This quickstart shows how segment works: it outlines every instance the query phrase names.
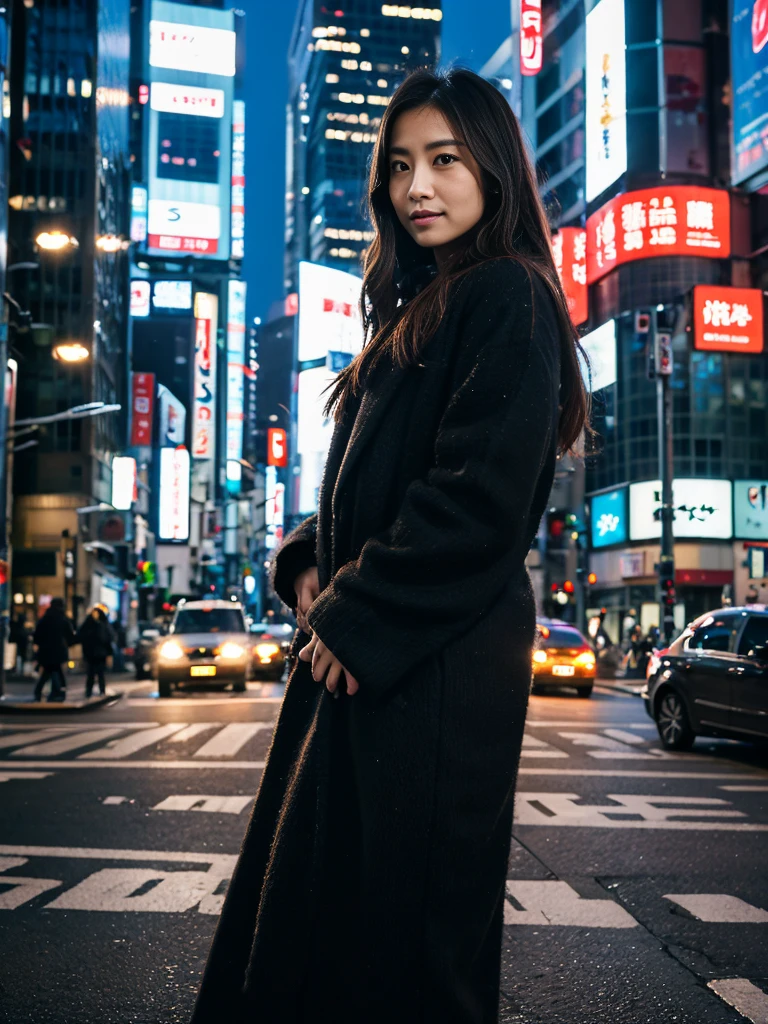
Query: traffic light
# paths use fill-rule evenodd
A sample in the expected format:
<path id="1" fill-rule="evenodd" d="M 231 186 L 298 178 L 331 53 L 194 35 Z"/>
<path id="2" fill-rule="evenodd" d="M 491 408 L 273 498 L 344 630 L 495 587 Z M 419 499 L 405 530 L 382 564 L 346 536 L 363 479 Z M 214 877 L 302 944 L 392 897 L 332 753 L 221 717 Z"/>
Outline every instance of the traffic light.
<path id="1" fill-rule="evenodd" d="M 560 510 L 551 510 L 547 516 L 547 538 L 550 545 L 554 548 L 563 547 L 565 528 L 566 530 L 566 515 L 564 511 Z"/>
<path id="2" fill-rule="evenodd" d="M 588 573 L 587 581 L 590 586 L 597 584 L 598 579 L 597 575 L 593 572 Z"/>
<path id="3" fill-rule="evenodd" d="M 156 579 L 156 564 L 150 561 L 139 561 L 136 566 L 137 572 L 137 579 L 140 586 L 154 586 Z"/>
<path id="4" fill-rule="evenodd" d="M 674 568 L 674 560 L 668 556 L 661 559 L 659 565 L 659 575 L 661 616 L 663 627 L 662 631 L 666 641 L 670 642 L 674 633 L 674 611 L 676 599 Z"/>
<path id="5" fill-rule="evenodd" d="M 570 580 L 565 580 L 563 585 L 563 589 L 565 593 L 570 595 L 575 592 L 575 588 L 574 583 Z"/>

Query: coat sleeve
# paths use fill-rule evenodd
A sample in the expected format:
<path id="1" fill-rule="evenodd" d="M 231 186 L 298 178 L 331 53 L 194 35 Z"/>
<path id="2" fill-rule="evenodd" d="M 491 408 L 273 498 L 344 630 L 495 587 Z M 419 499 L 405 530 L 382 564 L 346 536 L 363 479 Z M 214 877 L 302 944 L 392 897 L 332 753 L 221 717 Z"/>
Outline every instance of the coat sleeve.
<path id="1" fill-rule="evenodd" d="M 300 573 L 317 564 L 316 549 L 317 514 L 314 513 L 288 534 L 273 558 L 271 581 L 274 590 L 285 604 L 295 612 L 297 604 L 297 598 L 294 588 L 294 581 Z"/>
<path id="2" fill-rule="evenodd" d="M 521 572 L 531 540 L 530 509 L 543 467 L 554 455 L 560 373 L 560 339 L 553 305 L 543 284 L 532 284 L 525 269 L 512 260 L 499 260 L 471 270 L 458 312 L 459 349 L 449 402 L 437 430 L 432 467 L 425 478 L 410 483 L 393 525 L 366 541 L 358 558 L 342 566 L 308 611 L 308 622 L 314 632 L 359 682 L 362 689 L 380 697 L 422 661 L 440 651 L 452 639 L 469 629 L 499 598 L 513 576 Z"/>

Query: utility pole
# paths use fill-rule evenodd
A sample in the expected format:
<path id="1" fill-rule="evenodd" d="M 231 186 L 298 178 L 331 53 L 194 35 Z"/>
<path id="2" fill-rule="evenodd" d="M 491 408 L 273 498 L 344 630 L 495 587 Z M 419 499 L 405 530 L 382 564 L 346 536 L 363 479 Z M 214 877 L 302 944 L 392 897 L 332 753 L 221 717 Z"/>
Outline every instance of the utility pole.
<path id="1" fill-rule="evenodd" d="M 10 572 L 8 562 L 8 532 L 7 528 L 8 498 L 7 466 L 8 462 L 7 439 L 8 417 L 7 385 L 8 377 L 8 318 L 6 314 L 5 303 L 0 301 L 0 442 L 1 446 L 0 457 L 0 696 L 4 694 L 5 674 L 5 650 L 9 616 Z M 0 110 L 0 240 L 0 295 L 5 294 L 6 247 L 7 231 L 9 170 L 8 166 L 9 136 L 7 121 Z M 4 95 L 9 81 L 11 15 L 12 3 L 7 3 L 0 13 L 0 94 Z"/>
<path id="2" fill-rule="evenodd" d="M 657 308 L 652 308 L 650 315 L 650 342 L 651 354 L 649 369 L 656 381 L 657 393 L 658 448 L 659 476 L 661 481 L 660 506 L 657 515 L 661 523 L 661 542 L 658 569 L 660 592 L 660 632 L 667 646 L 672 640 L 674 635 L 675 579 L 674 554 L 673 451 L 672 393 L 670 387 L 670 378 L 674 368 L 670 333 L 659 330 Z"/>

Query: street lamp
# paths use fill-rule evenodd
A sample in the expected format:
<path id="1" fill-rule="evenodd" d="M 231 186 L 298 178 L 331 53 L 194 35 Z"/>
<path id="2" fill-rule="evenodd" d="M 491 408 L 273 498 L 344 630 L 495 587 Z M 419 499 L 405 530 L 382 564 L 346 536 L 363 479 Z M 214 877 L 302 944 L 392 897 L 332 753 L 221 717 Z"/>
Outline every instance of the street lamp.
<path id="1" fill-rule="evenodd" d="M 75 248 L 79 246 L 78 240 L 73 236 L 59 230 L 45 231 L 38 234 L 35 240 L 37 245 L 42 249 L 48 251 L 60 251 L 69 248 Z"/>
<path id="2" fill-rule="evenodd" d="M 88 359 L 90 355 L 89 349 L 79 342 L 63 342 L 54 346 L 53 351 L 54 358 L 62 362 L 69 363 L 79 363 Z"/>
<path id="3" fill-rule="evenodd" d="M 101 251 L 108 253 L 113 253 L 129 248 L 130 242 L 114 234 L 108 234 L 97 237 L 95 243 L 96 247 Z"/>

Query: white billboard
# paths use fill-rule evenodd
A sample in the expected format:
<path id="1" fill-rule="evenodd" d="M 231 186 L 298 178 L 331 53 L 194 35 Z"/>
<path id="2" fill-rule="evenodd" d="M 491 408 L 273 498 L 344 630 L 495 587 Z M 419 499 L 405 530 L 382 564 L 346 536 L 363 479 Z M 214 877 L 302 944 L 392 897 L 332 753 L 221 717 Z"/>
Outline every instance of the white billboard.
<path id="1" fill-rule="evenodd" d="M 353 356 L 362 350 L 363 333 L 359 310 L 359 305 L 362 282 L 359 277 L 342 271 L 303 261 L 299 265 L 299 321 L 298 358 L 300 362 L 328 357 L 328 352 L 339 352 Z"/>
<path id="2" fill-rule="evenodd" d="M 190 474 L 190 459 L 188 450 L 182 446 L 175 448 L 161 448 L 160 453 L 160 470 L 158 540 L 183 542 L 189 540 Z"/>
<path id="3" fill-rule="evenodd" d="M 157 385 L 158 423 L 157 442 L 161 447 L 176 447 L 185 443 L 186 409 L 184 404 L 164 385 Z"/>
<path id="4" fill-rule="evenodd" d="M 246 282 L 231 279 L 228 283 L 227 340 L 226 445 L 227 457 L 227 480 L 234 485 L 231 489 L 236 491 L 243 471 L 240 462 L 243 450 L 245 378 L 244 370 L 246 325 Z"/>
<path id="5" fill-rule="evenodd" d="M 586 133 L 586 198 L 589 203 L 618 179 L 627 170 L 625 10 L 625 0 L 600 0 L 586 17 L 586 63 L 585 67 L 586 101 L 585 123 Z"/>
<path id="6" fill-rule="evenodd" d="M 235 76 L 236 37 L 234 31 L 175 21 L 151 20 L 150 28 L 149 64 L 153 67 L 230 77 Z M 182 7 L 180 18 L 189 18 L 191 14 L 188 7 L 177 4 L 163 4 L 162 7 Z M 161 5 L 156 3 L 152 6 L 155 13 Z"/>
<path id="7" fill-rule="evenodd" d="M 164 82 L 154 82 L 151 87 L 150 100 L 151 109 L 164 112 L 177 113 L 216 118 L 224 117 L 225 94 L 222 89 L 203 88 L 186 85 L 180 85 Z"/>
<path id="8" fill-rule="evenodd" d="M 136 498 L 137 478 L 137 464 L 135 458 L 122 456 L 114 456 L 112 462 L 112 490 L 111 503 L 115 509 L 126 511 L 130 509 L 133 502 Z"/>
<path id="9" fill-rule="evenodd" d="M 616 382 L 617 378 L 616 326 L 615 320 L 610 320 L 582 338 L 581 343 L 589 359 L 589 373 L 582 359 L 582 374 L 587 387 L 591 386 L 591 390 L 595 392 Z"/>
<path id="10" fill-rule="evenodd" d="M 197 292 L 194 301 L 195 327 L 195 342 L 192 429 L 192 457 L 197 460 L 210 460 L 214 459 L 217 332 L 218 314 L 218 297 L 210 293 Z"/>
<path id="11" fill-rule="evenodd" d="M 192 282 L 176 280 L 156 280 L 153 285 L 152 303 L 153 309 L 168 310 L 190 310 L 192 306 Z"/>
<path id="12" fill-rule="evenodd" d="M 150 199 L 148 205 L 148 231 L 150 248 L 166 251 L 177 251 L 213 255 L 218 252 L 218 242 L 221 231 L 221 211 L 219 205 L 160 199 Z"/>
<path id="13" fill-rule="evenodd" d="M 729 480 L 700 478 L 682 478 L 673 480 L 673 494 L 674 516 L 673 531 L 675 539 L 688 538 L 729 540 L 733 534 L 732 503 L 732 486 Z M 629 490 L 630 518 L 630 539 L 634 541 L 661 538 L 661 522 L 657 517 L 661 507 L 661 482 L 656 480 L 631 484 Z"/>

